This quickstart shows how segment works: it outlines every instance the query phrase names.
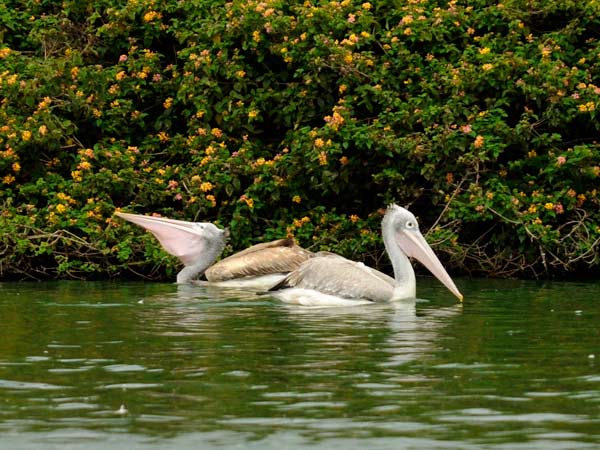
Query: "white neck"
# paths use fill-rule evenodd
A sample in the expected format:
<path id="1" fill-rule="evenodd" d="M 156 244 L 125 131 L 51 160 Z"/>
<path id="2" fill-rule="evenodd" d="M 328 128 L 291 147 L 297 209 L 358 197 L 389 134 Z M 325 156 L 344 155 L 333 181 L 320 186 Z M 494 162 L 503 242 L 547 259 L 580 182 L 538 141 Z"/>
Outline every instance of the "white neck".
<path id="1" fill-rule="evenodd" d="M 394 272 L 394 278 L 396 282 L 392 299 L 390 300 L 396 300 L 406 298 L 414 298 L 416 295 L 416 280 L 414 271 L 409 259 L 403 251 L 399 247 L 395 241 L 394 236 L 394 232 L 391 220 L 384 218 L 382 225 L 382 234 L 385 247 L 392 264 Z"/>
<path id="2" fill-rule="evenodd" d="M 199 277 L 211 266 L 221 253 L 223 251 L 225 244 L 224 240 L 216 242 L 209 242 L 206 250 L 202 252 L 196 261 L 192 264 L 184 267 L 177 275 L 177 283 L 182 284 L 190 282 L 190 281 Z"/>

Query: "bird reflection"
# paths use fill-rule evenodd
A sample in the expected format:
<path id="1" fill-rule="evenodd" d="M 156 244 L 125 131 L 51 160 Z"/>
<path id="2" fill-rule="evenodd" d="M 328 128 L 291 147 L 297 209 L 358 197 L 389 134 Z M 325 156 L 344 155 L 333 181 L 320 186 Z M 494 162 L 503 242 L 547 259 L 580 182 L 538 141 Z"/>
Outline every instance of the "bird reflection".
<path id="1" fill-rule="evenodd" d="M 139 312 L 141 320 L 150 325 L 154 332 L 170 336 L 194 335 L 226 342 L 227 346 L 237 346 L 243 348 L 253 345 L 264 350 L 272 347 L 285 360 L 311 365 L 319 360 L 328 352 L 335 350 L 335 359 L 341 361 L 372 350 L 382 353 L 377 363 L 382 367 L 394 367 L 414 361 L 439 348 L 439 332 L 453 317 L 461 313 L 463 305 L 457 304 L 447 307 L 440 307 L 422 299 L 342 307 L 306 307 L 281 303 L 268 295 L 262 296 L 244 290 L 209 286 L 173 285 L 173 291 L 146 298 Z M 301 354 L 294 355 L 299 348 L 303 349 Z M 263 339 L 256 342 L 252 339 Z"/>
<path id="2" fill-rule="evenodd" d="M 462 304 L 457 304 L 447 307 L 433 307 L 428 300 L 420 299 L 412 299 L 393 302 L 345 307 L 318 307 L 312 308 L 290 305 L 285 305 L 285 310 L 289 317 L 294 319 L 310 329 L 327 327 L 338 330 L 366 329 L 373 328 L 373 333 L 384 337 L 380 342 L 379 350 L 383 351 L 389 356 L 380 364 L 385 367 L 392 367 L 413 361 L 423 355 L 431 352 L 437 346 L 439 332 L 448 322 L 451 318 L 462 312 Z M 339 341 L 339 334 L 330 334 L 324 333 L 319 337 L 323 341 Z"/>

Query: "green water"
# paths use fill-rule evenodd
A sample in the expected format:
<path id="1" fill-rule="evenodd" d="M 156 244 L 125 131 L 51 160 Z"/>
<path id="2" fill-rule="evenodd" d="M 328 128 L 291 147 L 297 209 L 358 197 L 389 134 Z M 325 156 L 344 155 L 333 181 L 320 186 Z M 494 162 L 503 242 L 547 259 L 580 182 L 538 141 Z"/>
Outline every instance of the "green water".
<path id="1" fill-rule="evenodd" d="M 434 280 L 418 279 L 420 300 L 415 303 L 320 309 L 293 307 L 243 292 L 150 283 L 0 283 L 0 449 L 62 449 L 293 449 L 297 448 L 392 449 L 600 449 L 600 284 L 544 283 L 479 280 L 457 280 L 466 300 L 462 307 Z"/>

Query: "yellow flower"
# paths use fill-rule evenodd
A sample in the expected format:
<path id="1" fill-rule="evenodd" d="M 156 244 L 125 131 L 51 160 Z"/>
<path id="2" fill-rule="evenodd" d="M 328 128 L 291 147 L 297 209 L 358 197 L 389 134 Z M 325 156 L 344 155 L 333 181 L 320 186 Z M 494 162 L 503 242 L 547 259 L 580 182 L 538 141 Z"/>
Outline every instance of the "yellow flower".
<path id="1" fill-rule="evenodd" d="M 369 10 L 373 7 L 372 6 L 371 3 L 367 2 L 366 2 L 361 5 L 362 9 Z"/>
<path id="2" fill-rule="evenodd" d="M 343 84 L 339 86 L 338 90 L 340 94 L 342 94 L 347 90 L 347 86 L 344 84 Z"/>
<path id="3" fill-rule="evenodd" d="M 209 194 L 204 198 L 210 202 L 211 202 L 212 207 L 215 207 L 216 205 L 216 199 L 214 195 Z"/>
<path id="4" fill-rule="evenodd" d="M 487 63 L 482 65 L 482 69 L 485 71 L 491 71 L 489 70 L 493 69 L 494 65 L 490 63 Z"/>
<path id="5" fill-rule="evenodd" d="M 83 170 L 88 170 L 91 168 L 91 164 L 88 161 L 84 160 L 80 162 L 80 163 L 77 167 L 78 169 Z"/>
<path id="6" fill-rule="evenodd" d="M 484 47 L 479 49 L 479 53 L 483 55 L 490 53 L 490 48 L 488 47 Z"/>
<path id="7" fill-rule="evenodd" d="M 352 54 L 348 54 L 344 56 L 344 62 L 348 64 L 352 63 L 353 59 L 353 58 Z"/>
<path id="8" fill-rule="evenodd" d="M 20 163 L 16 162 L 12 164 L 12 170 L 16 173 L 18 173 L 21 169 Z"/>
<path id="9" fill-rule="evenodd" d="M 1 49 L 0 50 L 0 59 L 6 58 L 11 52 L 13 50 L 9 49 L 11 48 L 5 47 Z"/>
<path id="10" fill-rule="evenodd" d="M 349 161 L 347 157 L 346 156 L 342 156 L 339 160 L 340 163 L 345 166 L 346 165 L 350 162 Z"/>
<path id="11" fill-rule="evenodd" d="M 76 79 L 78 77 L 80 69 L 77 67 L 73 67 L 70 72 L 71 74 L 72 79 Z"/>
<path id="12" fill-rule="evenodd" d="M 71 174 L 72 177 L 75 182 L 80 182 L 82 181 L 82 177 L 81 172 L 77 170 L 78 171 L 72 171 Z"/>
<path id="13" fill-rule="evenodd" d="M 218 128 L 212 128 L 211 133 L 214 137 L 219 138 L 222 136 L 222 130 L 221 130 Z"/>
<path id="14" fill-rule="evenodd" d="M 253 39 L 255 42 L 259 42 L 261 38 L 261 35 L 259 31 L 257 30 L 256 30 L 252 33 Z"/>
<path id="15" fill-rule="evenodd" d="M 162 131 L 158 133 L 158 137 L 160 142 L 164 143 L 170 140 L 169 136 L 166 132 Z"/>
<path id="16" fill-rule="evenodd" d="M 23 141 L 29 141 L 31 139 L 32 135 L 31 131 L 27 130 L 26 130 L 22 132 L 22 137 Z"/>
<path id="17" fill-rule="evenodd" d="M 315 139 L 314 144 L 315 147 L 320 148 L 324 146 L 325 144 L 324 140 L 320 138 L 316 138 L 318 139 Z"/>
<path id="18" fill-rule="evenodd" d="M 151 10 L 144 14 L 143 19 L 144 21 L 148 23 L 156 20 L 160 20 L 162 17 L 162 13 Z"/>
<path id="19" fill-rule="evenodd" d="M 544 208 L 548 210 L 552 210 L 554 208 L 554 204 L 550 202 L 549 202 L 544 205 Z"/>
<path id="20" fill-rule="evenodd" d="M 257 117 L 258 113 L 258 111 L 254 110 L 250 110 L 248 113 L 248 118 L 253 119 Z"/>
<path id="21" fill-rule="evenodd" d="M 236 71 L 238 72 L 236 73 L 239 78 L 241 78 L 245 77 L 246 73 L 244 70 L 238 70 L 240 71 Z"/>
<path id="22" fill-rule="evenodd" d="M 356 223 L 359 219 L 360 218 L 356 215 L 351 215 L 350 218 L 351 222 Z"/>
<path id="23" fill-rule="evenodd" d="M 4 184 L 10 184 L 14 182 L 15 181 L 15 177 L 12 175 L 5 175 L 2 180 Z"/>
<path id="24" fill-rule="evenodd" d="M 163 106 L 165 109 L 169 109 L 172 107 L 173 103 L 173 98 L 169 97 L 163 102 Z"/>
<path id="25" fill-rule="evenodd" d="M 532 214 L 536 212 L 537 211 L 537 207 L 535 205 L 531 205 L 528 209 L 528 212 Z"/>
<path id="26" fill-rule="evenodd" d="M 327 158 L 327 154 L 324 152 L 320 152 L 318 157 L 319 161 L 319 164 L 323 166 L 326 165 L 327 165 L 328 162 Z"/>
<path id="27" fill-rule="evenodd" d="M 200 186 L 201 191 L 206 192 L 207 192 L 213 189 L 213 186 L 211 182 L 202 182 Z"/>
<path id="28" fill-rule="evenodd" d="M 67 206 L 63 204 L 58 204 L 56 207 L 56 211 L 59 213 L 63 213 L 67 210 Z"/>
<path id="29" fill-rule="evenodd" d="M 52 101 L 50 97 L 46 96 L 38 105 L 38 109 L 44 109 L 48 107 Z"/>
<path id="30" fill-rule="evenodd" d="M 294 197 L 293 195 L 292 201 L 299 204 L 300 202 L 301 204 L 301 200 L 302 200 L 300 196 L 299 195 L 295 195 Z"/>

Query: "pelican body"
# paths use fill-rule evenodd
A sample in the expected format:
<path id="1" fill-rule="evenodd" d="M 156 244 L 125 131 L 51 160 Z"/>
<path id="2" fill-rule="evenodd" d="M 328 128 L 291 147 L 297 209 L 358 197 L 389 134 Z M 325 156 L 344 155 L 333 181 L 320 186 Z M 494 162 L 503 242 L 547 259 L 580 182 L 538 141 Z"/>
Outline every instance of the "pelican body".
<path id="1" fill-rule="evenodd" d="M 190 222 L 159 217 L 116 212 L 117 216 L 144 228 L 156 237 L 165 251 L 178 258 L 184 264 L 184 268 L 177 274 L 177 283 L 197 283 L 196 278 L 204 275 L 208 283 L 225 286 L 265 289 L 280 281 L 290 272 L 298 268 L 300 264 L 311 257 L 312 253 L 298 246 L 290 239 L 283 239 L 255 245 L 221 260 L 214 264 L 224 249 L 229 232 L 207 222 Z"/>
<path id="2" fill-rule="evenodd" d="M 382 221 L 382 236 L 387 253 L 391 260 L 394 272 L 393 278 L 372 268 L 331 253 L 318 253 L 303 263 L 278 283 L 270 288 L 270 292 L 276 297 L 285 302 L 313 306 L 359 304 L 416 298 L 416 279 L 409 257 L 417 259 L 455 295 L 462 301 L 463 297 L 437 257 L 420 232 L 415 216 L 406 209 L 396 205 L 389 205 Z"/>

